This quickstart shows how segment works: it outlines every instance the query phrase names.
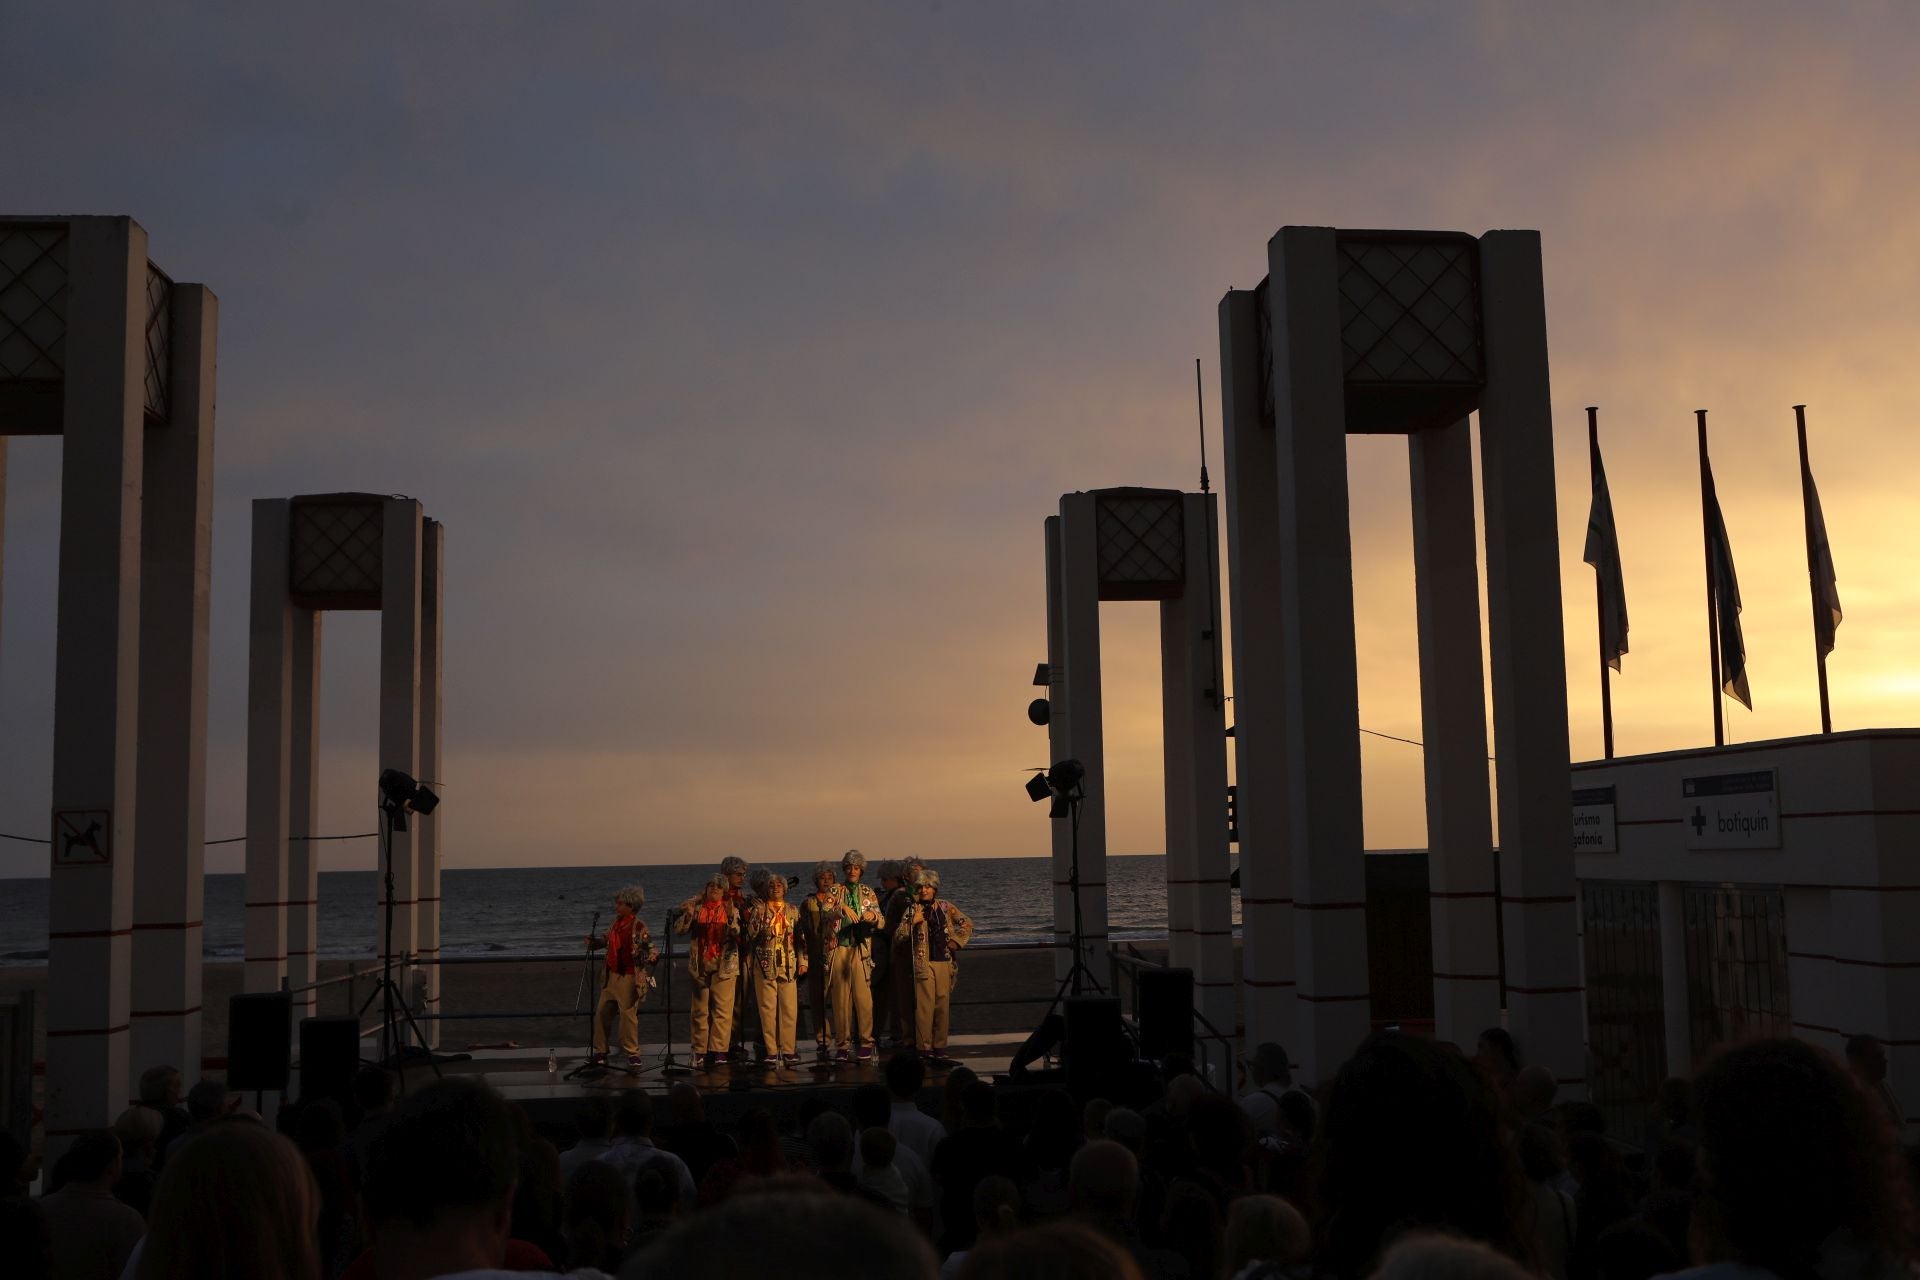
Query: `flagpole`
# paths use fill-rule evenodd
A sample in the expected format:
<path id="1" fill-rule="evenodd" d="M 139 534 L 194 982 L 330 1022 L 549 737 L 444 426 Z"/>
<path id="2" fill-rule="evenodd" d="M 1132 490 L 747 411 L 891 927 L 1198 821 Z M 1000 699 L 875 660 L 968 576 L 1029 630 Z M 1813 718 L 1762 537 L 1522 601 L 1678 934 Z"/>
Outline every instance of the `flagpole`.
<path id="1" fill-rule="evenodd" d="M 1610 692 L 1610 669 L 1606 640 L 1607 602 L 1603 575 L 1599 566 L 1595 567 L 1595 576 L 1604 759 L 1614 758 L 1614 742 Z M 1597 439 L 1597 406 L 1587 406 L 1590 452 L 1590 483 L 1597 484 L 1601 468 Z"/>
<path id="2" fill-rule="evenodd" d="M 1809 575 L 1810 593 L 1813 615 L 1822 734 L 1832 733 L 1825 651 L 1820 642 L 1822 605 L 1817 577 L 1816 551 L 1814 543 L 1812 486 L 1805 419 L 1805 404 L 1793 406 L 1796 418 Z"/>
<path id="3" fill-rule="evenodd" d="M 1701 501 L 1706 578 L 1706 595 L 1713 705 L 1714 738 L 1716 747 L 1725 746 L 1718 626 L 1715 605 L 1713 542 L 1710 509 L 1712 490 L 1706 422 L 1707 409 L 1698 409 L 1696 413 L 1700 465 Z"/>

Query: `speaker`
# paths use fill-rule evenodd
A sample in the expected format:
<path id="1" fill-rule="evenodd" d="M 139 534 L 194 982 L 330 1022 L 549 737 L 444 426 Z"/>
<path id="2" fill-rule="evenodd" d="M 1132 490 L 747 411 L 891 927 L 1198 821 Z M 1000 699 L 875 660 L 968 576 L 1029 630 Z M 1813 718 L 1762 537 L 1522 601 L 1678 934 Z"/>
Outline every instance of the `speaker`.
<path id="1" fill-rule="evenodd" d="M 1191 1057 L 1194 1050 L 1194 982 L 1192 970 L 1187 968 L 1143 968 L 1136 972 L 1135 1005 L 1140 1037 L 1140 1056 L 1161 1061 L 1175 1055 Z"/>
<path id="2" fill-rule="evenodd" d="M 292 1024 L 290 994 L 285 992 L 232 995 L 229 1002 L 227 1085 L 233 1092 L 285 1090 L 290 1080 Z"/>
<path id="3" fill-rule="evenodd" d="M 1121 1003 L 1116 996 L 1075 996 L 1064 999 L 1065 1060 L 1068 1090 L 1079 1101 L 1102 1096 L 1112 1099 L 1119 1086 L 1119 1078 L 1134 1056 L 1126 1037 L 1121 1018 Z"/>
<path id="4" fill-rule="evenodd" d="M 344 1104 L 350 1099 L 359 1064 L 359 1023 L 355 1017 L 309 1017 L 299 1024 L 300 1099 L 332 1098 Z"/>

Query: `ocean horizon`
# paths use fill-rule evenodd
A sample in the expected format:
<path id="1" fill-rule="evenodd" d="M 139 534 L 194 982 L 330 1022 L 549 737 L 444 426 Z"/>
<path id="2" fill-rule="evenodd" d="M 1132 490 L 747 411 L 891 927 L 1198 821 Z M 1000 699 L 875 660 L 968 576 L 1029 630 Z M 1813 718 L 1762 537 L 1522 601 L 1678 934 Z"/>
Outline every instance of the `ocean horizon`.
<path id="1" fill-rule="evenodd" d="M 648 900 L 642 915 L 658 935 L 667 910 L 693 895 L 718 863 L 633 866 L 502 868 L 449 868 L 442 871 L 442 949 L 445 954 L 543 955 L 576 950 L 597 913 L 602 924 L 610 917 L 612 893 L 627 884 L 640 883 Z M 942 875 L 942 891 L 975 918 L 977 943 L 999 945 L 1051 941 L 1051 859 L 1042 856 L 928 860 Z M 319 895 L 320 958 L 371 957 L 376 938 L 378 872 L 357 870 L 321 872 Z M 1164 938 L 1168 919 L 1163 853 L 1108 856 L 1109 932 L 1115 940 Z M 48 944 L 48 879 L 10 878 L 0 899 L 0 966 L 29 967 L 46 964 Z M 238 961 L 243 957 L 244 874 L 230 873 L 205 876 L 203 954 L 208 962 Z M 761 864 L 805 881 L 814 862 L 771 861 Z M 1234 890 L 1233 919 L 1240 923 L 1238 891 Z"/>

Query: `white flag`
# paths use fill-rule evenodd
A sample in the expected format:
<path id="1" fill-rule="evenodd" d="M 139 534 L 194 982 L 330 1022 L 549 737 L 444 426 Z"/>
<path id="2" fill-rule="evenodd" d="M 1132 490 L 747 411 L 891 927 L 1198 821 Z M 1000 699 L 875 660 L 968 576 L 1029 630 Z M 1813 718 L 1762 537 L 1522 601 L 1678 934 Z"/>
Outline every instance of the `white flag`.
<path id="1" fill-rule="evenodd" d="M 1618 672 L 1621 668 L 1621 659 L 1628 651 L 1628 618 L 1619 546 L 1604 468 L 1596 449 L 1593 454 L 1593 490 L 1583 560 L 1594 567 L 1600 588 L 1600 639 L 1602 660 Z"/>

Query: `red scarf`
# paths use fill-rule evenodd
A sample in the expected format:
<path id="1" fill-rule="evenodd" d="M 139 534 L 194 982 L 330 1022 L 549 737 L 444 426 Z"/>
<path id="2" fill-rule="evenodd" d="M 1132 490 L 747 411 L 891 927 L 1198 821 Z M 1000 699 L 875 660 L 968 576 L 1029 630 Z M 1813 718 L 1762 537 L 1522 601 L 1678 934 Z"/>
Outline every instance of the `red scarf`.
<path id="1" fill-rule="evenodd" d="M 637 921 L 637 916 L 629 916 L 624 919 L 616 919 L 607 930 L 605 968 L 614 974 L 626 974 L 634 972 L 634 927 Z"/>
<path id="2" fill-rule="evenodd" d="M 721 957 L 726 939 L 729 904 L 723 900 L 710 903 L 703 901 L 696 907 L 693 932 L 698 943 L 701 957 L 708 962 L 717 962 Z"/>

